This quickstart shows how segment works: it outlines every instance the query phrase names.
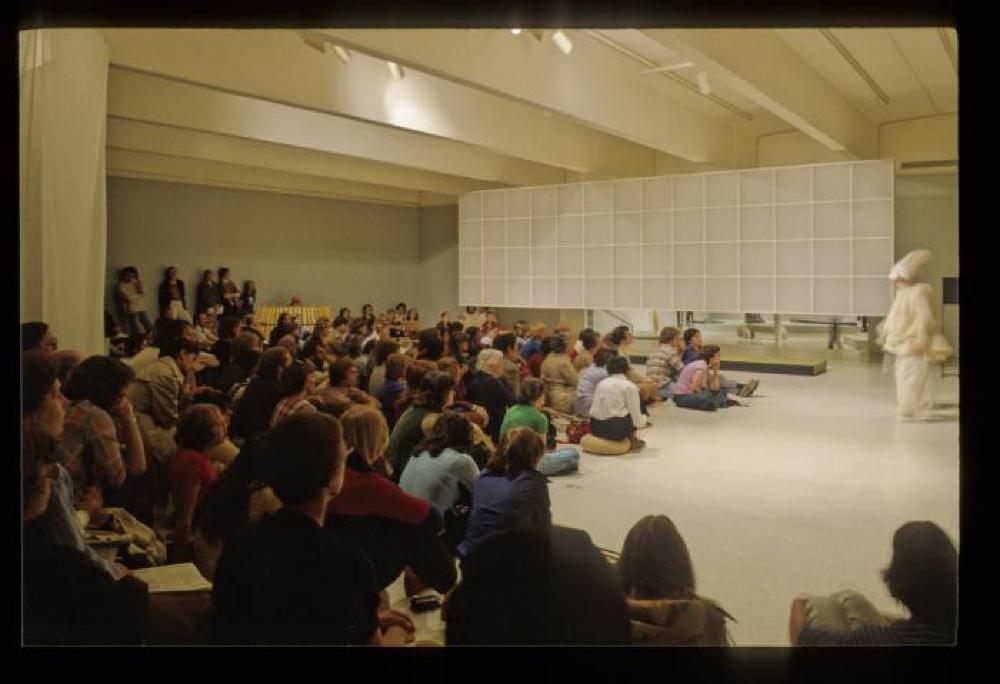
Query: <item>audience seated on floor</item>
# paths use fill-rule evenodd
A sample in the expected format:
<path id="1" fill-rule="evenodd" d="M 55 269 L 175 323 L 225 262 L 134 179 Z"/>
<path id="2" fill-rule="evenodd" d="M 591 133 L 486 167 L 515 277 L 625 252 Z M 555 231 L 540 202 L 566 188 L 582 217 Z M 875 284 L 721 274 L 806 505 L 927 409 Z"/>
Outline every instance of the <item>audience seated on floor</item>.
<path id="1" fill-rule="evenodd" d="M 684 349 L 682 359 L 685 365 L 701 358 L 701 354 L 704 344 L 701 331 L 695 328 L 689 328 L 683 332 Z M 739 383 L 719 374 L 719 379 L 720 387 L 729 394 L 733 394 L 743 397 L 751 396 L 759 385 L 759 381 L 753 378 L 747 383 Z"/>
<path id="2" fill-rule="evenodd" d="M 457 546 L 464 539 L 468 516 L 471 511 L 471 495 L 474 483 L 481 469 L 471 454 L 475 448 L 473 424 L 462 414 L 446 410 L 436 421 L 430 435 L 417 445 L 400 478 L 400 488 L 413 496 L 428 500 L 437 510 L 444 522 L 443 540 L 450 550 L 457 553 Z"/>
<path id="3" fill-rule="evenodd" d="M 459 546 L 459 552 L 465 557 L 490 536 L 515 527 L 526 525 L 548 528 L 552 525 L 547 479 L 536 469 L 545 453 L 544 439 L 531 428 L 523 426 L 511 429 L 500 442 L 496 451 L 475 483 L 472 495 L 473 503 L 465 538 Z"/>
<path id="4" fill-rule="evenodd" d="M 380 409 L 380 404 L 377 399 L 369 395 L 358 387 L 360 372 L 354 361 L 348 356 L 342 356 L 329 366 L 328 375 L 328 385 L 318 394 L 318 400 L 325 410 L 333 415 L 338 416 L 353 405 L 362 405 Z"/>
<path id="5" fill-rule="evenodd" d="M 541 409 L 546 403 L 546 388 L 544 382 L 536 378 L 529 378 L 522 381 L 518 404 L 511 407 L 504 416 L 500 431 L 500 439 L 514 427 L 525 426 L 533 430 L 547 441 L 550 435 L 550 423 L 548 417 Z M 578 449 L 571 444 L 551 450 L 544 454 L 537 467 L 540 473 L 547 476 L 563 475 L 578 470 L 580 457 Z"/>
<path id="6" fill-rule="evenodd" d="M 629 618 L 622 592 L 613 570 L 584 531 L 556 526 L 527 525 L 511 528 L 490 536 L 472 550 L 462 563 L 462 580 L 449 598 L 446 613 L 446 644 L 451 645 L 625 645 L 629 643 Z"/>
<path id="7" fill-rule="evenodd" d="M 211 581 L 223 547 L 233 534 L 282 506 L 270 486 L 264 482 L 261 468 L 262 436 L 258 435 L 246 443 L 231 464 L 219 476 L 214 485 L 207 490 L 195 511 L 193 544 L 194 560 L 200 572 Z"/>
<path id="8" fill-rule="evenodd" d="M 687 546 L 671 520 L 664 515 L 649 515 L 638 521 L 628 532 L 617 566 L 622 588 L 626 595 L 631 623 L 632 643 L 638 645 L 709 646 L 726 646 L 732 644 L 725 621 L 734 619 L 715 602 L 696 594 L 694 571 Z"/>
<path id="9" fill-rule="evenodd" d="M 594 354 L 600 346 L 600 335 L 591 328 L 585 328 L 578 334 L 578 339 L 570 353 L 573 363 L 574 369 L 579 373 L 589 367 L 593 362 Z"/>
<path id="10" fill-rule="evenodd" d="M 230 427 L 230 434 L 237 442 L 248 439 L 255 434 L 264 433 L 269 429 L 272 415 L 277 404 L 281 398 L 279 383 L 284 371 L 292 364 L 292 355 L 283 347 L 276 347 L 265 351 L 258 364 L 255 375 L 241 395 L 236 405 Z"/>
<path id="11" fill-rule="evenodd" d="M 219 391 L 229 394 L 233 388 L 248 380 L 264 352 L 256 344 L 247 347 L 240 341 L 252 336 L 242 334 L 234 346 L 238 348 L 234 352 L 234 359 L 232 363 L 223 369 L 218 387 Z"/>
<path id="12" fill-rule="evenodd" d="M 494 338 L 492 347 L 503 354 L 503 372 L 502 379 L 513 396 L 517 396 L 519 389 L 520 382 L 523 378 L 531 376 L 531 372 L 525 360 L 520 356 L 518 339 L 514 333 L 502 333 Z M 467 376 L 466 380 L 467 384 L 471 377 Z"/>
<path id="13" fill-rule="evenodd" d="M 457 575 L 451 556 L 441 539 L 442 517 L 429 501 L 409 495 L 386 477 L 385 452 L 388 441 L 388 435 L 384 419 L 378 410 L 360 406 L 349 409 L 341 418 L 345 443 L 350 449 L 342 492 L 328 505 L 326 527 L 348 542 L 362 549 L 371 560 L 375 570 L 377 587 L 380 591 L 396 580 L 405 567 L 409 567 L 420 580 L 443 593 L 454 585 Z"/>
<path id="14" fill-rule="evenodd" d="M 615 351 L 621 356 L 628 357 L 628 348 L 634 343 L 634 337 L 628 325 L 620 325 L 615 328 L 605 337 L 604 346 Z M 645 405 L 656 401 L 656 384 L 636 369 L 630 365 L 627 375 L 628 379 L 636 385 L 639 390 L 642 403 L 643 413 L 647 413 Z"/>
<path id="15" fill-rule="evenodd" d="M 548 338 L 549 353 L 545 358 L 541 366 L 541 379 L 545 382 L 546 398 L 546 405 L 556 411 L 563 413 L 572 413 L 578 379 L 578 374 L 567 352 L 567 344 L 565 338 L 559 335 Z"/>
<path id="16" fill-rule="evenodd" d="M 220 472 L 230 465 L 239 452 L 239 447 L 227 437 L 232 419 L 234 403 L 229 396 L 221 392 L 213 390 L 206 390 L 195 395 L 192 401 L 192 405 L 204 404 L 216 407 L 222 416 L 224 423 L 224 440 L 205 451 L 216 471 Z"/>
<path id="17" fill-rule="evenodd" d="M 503 354 L 497 349 L 482 349 L 477 358 L 477 370 L 470 377 L 467 383 L 467 400 L 484 408 L 488 415 L 488 422 L 486 426 L 486 432 L 495 443 L 499 440 L 500 429 L 507 409 L 517 403 L 516 398 L 500 379 L 504 373 Z"/>
<path id="18" fill-rule="evenodd" d="M 432 369 L 420 379 L 419 390 L 413 396 L 412 404 L 400 416 L 391 434 L 386 455 L 392 470 L 393 479 L 397 481 L 414 449 L 425 437 L 423 422 L 430 414 L 443 412 L 454 401 L 454 381 L 451 375 Z M 410 368 L 421 362 L 417 360 Z"/>
<path id="19" fill-rule="evenodd" d="M 61 470 L 57 438 L 42 421 L 28 420 L 24 422 L 21 459 L 23 536 L 22 541 L 24 644 L 32 646 L 73 645 L 139 645 L 147 633 L 150 612 L 147 585 L 129 575 L 119 578 L 94 561 L 88 546 L 68 545 L 53 537 L 51 527 L 46 518 L 51 508 L 59 505 L 55 499 Z M 54 403 L 59 400 L 45 398 L 42 403 Z"/>
<path id="20" fill-rule="evenodd" d="M 672 396 L 676 386 L 676 382 L 685 364 L 682 359 L 682 354 L 684 347 L 680 331 L 674 327 L 663 327 L 659 333 L 658 346 L 648 355 L 646 363 L 646 376 L 657 385 L 656 393 L 659 398 L 668 399 Z"/>
<path id="21" fill-rule="evenodd" d="M 891 595 L 908 610 L 909 618 L 894 618 L 882 615 L 868 599 L 853 591 L 839 592 L 830 597 L 799 596 L 793 601 L 789 627 L 791 644 L 804 646 L 953 645 L 956 640 L 958 597 L 958 551 L 946 533 L 935 522 L 915 521 L 903 525 L 893 534 L 891 563 L 882 572 L 883 580 Z"/>
<path id="22" fill-rule="evenodd" d="M 21 324 L 21 331 L 22 351 L 40 350 L 49 353 L 55 353 L 58 349 L 58 344 L 57 339 L 47 323 L 35 321 Z"/>
<path id="23" fill-rule="evenodd" d="M 679 407 L 700 410 L 713 411 L 719 408 L 740 404 L 735 400 L 730 399 L 726 390 L 721 387 L 719 372 L 721 365 L 721 357 L 719 347 L 712 345 L 704 345 L 701 349 L 700 358 L 685 365 L 678 378 L 673 394 L 673 400 Z"/>
<path id="24" fill-rule="evenodd" d="M 641 450 L 646 444 L 637 438 L 636 431 L 648 424 L 647 417 L 641 412 L 639 390 L 626 376 L 630 364 L 625 356 L 616 356 L 607 361 L 608 377 L 600 381 L 595 389 L 590 411 L 590 433 L 596 437 L 616 441 L 629 439 L 633 450 Z"/>
<path id="25" fill-rule="evenodd" d="M 190 403 L 191 395 L 186 375 L 193 372 L 198 353 L 197 343 L 182 337 L 175 337 L 164 341 L 159 348 L 159 360 L 136 371 L 136 378 L 129 384 L 127 395 L 135 413 L 145 449 L 146 459 L 159 499 L 165 496 L 167 489 L 166 475 L 169 464 L 176 450 L 174 435 L 180 411 Z"/>
<path id="26" fill-rule="evenodd" d="M 606 367 L 608 360 L 617 356 L 617 351 L 605 348 L 600 348 L 595 352 L 593 365 L 585 369 L 579 374 L 574 405 L 576 416 L 589 417 L 594 394 L 599 383 L 609 376 Z"/>
<path id="27" fill-rule="evenodd" d="M 394 429 L 398 418 L 397 403 L 407 389 L 406 376 L 411 363 L 410 356 L 396 352 L 389 355 L 382 367 L 382 375 L 375 397 L 379 403 L 380 409 L 385 417 L 390 430 Z"/>
<path id="28" fill-rule="evenodd" d="M 284 370 L 278 385 L 278 400 L 270 418 L 269 427 L 273 427 L 286 418 L 299 412 L 312 412 L 317 410 L 316 406 L 309 398 L 313 393 L 315 382 L 313 375 L 315 369 L 310 362 L 295 361 Z"/>
<path id="29" fill-rule="evenodd" d="M 63 432 L 67 402 L 61 393 L 55 365 L 51 355 L 41 349 L 23 353 L 21 364 L 22 402 L 22 431 L 38 428 L 47 431 L 54 439 Z M 53 462 L 54 467 L 51 471 L 51 496 L 47 506 L 35 521 L 34 526 L 40 529 L 48 542 L 77 551 L 85 557 L 88 563 L 112 578 L 117 578 L 126 574 L 123 567 L 102 558 L 85 542 L 74 509 L 74 490 L 73 481 L 68 471 L 59 462 Z M 45 448 L 59 449 L 58 442 Z"/>
<path id="30" fill-rule="evenodd" d="M 60 441 L 62 461 L 73 478 L 75 491 L 82 494 L 90 488 L 98 489 L 105 505 L 124 508 L 147 525 L 151 525 L 153 518 L 152 504 L 147 493 L 147 466 L 145 450 L 135 411 L 125 392 L 134 377 L 133 371 L 121 361 L 101 356 L 91 356 L 78 366 L 69 382 L 63 389 L 63 395 L 70 400 Z"/>
<path id="31" fill-rule="evenodd" d="M 399 645 L 411 639 L 415 628 L 409 618 L 393 611 L 379 612 L 379 593 L 371 563 L 360 550 L 342 541 L 322 527 L 328 505 L 339 494 L 344 480 L 346 452 L 338 420 L 321 413 L 300 413 L 277 425 L 265 439 L 263 461 L 266 478 L 283 504 L 281 509 L 233 536 L 223 549 L 215 574 L 208 631 L 210 644 L 264 645 L 346 644 Z"/>
<path id="32" fill-rule="evenodd" d="M 367 384 L 367 389 L 370 395 L 377 396 L 381 386 L 385 381 L 387 359 L 400 351 L 400 346 L 398 341 L 385 339 L 377 342 L 373 351 L 369 366 L 369 380 Z"/>

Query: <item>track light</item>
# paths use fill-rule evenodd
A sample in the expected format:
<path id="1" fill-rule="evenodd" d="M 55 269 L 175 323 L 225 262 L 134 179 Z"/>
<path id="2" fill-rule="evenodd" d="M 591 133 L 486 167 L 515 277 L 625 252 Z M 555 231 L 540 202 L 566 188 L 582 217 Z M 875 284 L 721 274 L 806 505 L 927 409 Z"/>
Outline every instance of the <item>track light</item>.
<path id="1" fill-rule="evenodd" d="M 514 28 L 510 30 L 511 34 L 515 36 L 519 35 L 522 31 L 522 29 L 518 28 Z"/>
<path id="2" fill-rule="evenodd" d="M 351 58 L 351 54 L 349 50 L 337 44 L 334 44 L 333 47 L 335 53 L 342 63 L 347 64 Z"/>
<path id="3" fill-rule="evenodd" d="M 391 61 L 387 61 L 387 65 L 391 74 L 392 74 L 394 78 L 398 80 L 402 80 L 404 76 L 403 68 L 396 63 Z"/>
<path id="4" fill-rule="evenodd" d="M 708 78 L 708 75 L 706 71 L 700 71 L 696 76 L 699 88 L 701 94 L 707 96 L 711 93 L 711 89 Z"/>
<path id="5" fill-rule="evenodd" d="M 560 30 L 556 30 L 552 35 L 552 39 L 564 54 L 569 55 L 573 47 L 572 43 L 566 34 Z"/>

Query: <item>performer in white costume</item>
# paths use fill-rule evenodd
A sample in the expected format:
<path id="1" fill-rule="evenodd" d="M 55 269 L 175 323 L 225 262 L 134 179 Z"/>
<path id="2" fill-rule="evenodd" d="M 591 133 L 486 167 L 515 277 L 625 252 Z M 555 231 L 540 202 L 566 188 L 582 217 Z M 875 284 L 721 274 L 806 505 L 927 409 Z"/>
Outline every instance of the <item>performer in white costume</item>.
<path id="1" fill-rule="evenodd" d="M 931 285 L 915 281 L 917 271 L 931 257 L 928 250 L 916 250 L 908 254 L 893 267 L 889 276 L 894 285 L 895 296 L 887 317 L 879 326 L 879 341 L 885 352 L 894 355 L 898 413 L 901 420 L 909 419 L 932 406 L 930 386 L 933 363 L 942 361 L 952 354 L 952 349 L 940 332 L 940 327 L 933 314 Z"/>

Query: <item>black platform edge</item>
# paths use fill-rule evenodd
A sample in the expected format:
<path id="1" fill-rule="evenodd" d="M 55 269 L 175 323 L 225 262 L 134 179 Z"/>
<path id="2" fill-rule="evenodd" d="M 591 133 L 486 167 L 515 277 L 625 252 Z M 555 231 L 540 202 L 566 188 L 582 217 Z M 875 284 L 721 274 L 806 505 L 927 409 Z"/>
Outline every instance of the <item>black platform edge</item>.
<path id="1" fill-rule="evenodd" d="M 721 370 L 752 371 L 763 373 L 814 376 L 826 373 L 826 360 L 818 364 L 795 364 L 765 363 L 724 360 L 721 365 Z"/>
<path id="2" fill-rule="evenodd" d="M 742 371 L 753 371 L 761 373 L 814 376 L 826 373 L 826 360 L 822 361 L 818 366 L 801 363 L 797 364 L 791 364 L 762 362 L 728 361 L 724 360 L 721 365 L 721 370 Z M 629 357 L 632 364 L 645 365 L 648 360 L 647 356 L 633 355 Z"/>

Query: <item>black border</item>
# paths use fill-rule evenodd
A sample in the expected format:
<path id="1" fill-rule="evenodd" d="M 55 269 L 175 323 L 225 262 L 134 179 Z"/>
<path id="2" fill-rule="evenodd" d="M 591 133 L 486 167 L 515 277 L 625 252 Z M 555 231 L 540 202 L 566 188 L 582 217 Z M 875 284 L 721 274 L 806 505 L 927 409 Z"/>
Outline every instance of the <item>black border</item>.
<path id="1" fill-rule="evenodd" d="M 362 649 L 310 650 L 244 649 L 220 653 L 215 649 L 185 650 L 179 659 L 172 656 L 180 649 L 80 650 L 25 649 L 20 652 L 54 675 L 63 668 L 80 675 L 94 667 L 128 676 L 205 672 L 204 665 L 229 675 L 245 671 L 264 673 L 311 672 L 314 657 L 319 676 L 342 677 L 357 665 L 370 675 L 398 669 L 415 677 L 477 679 L 488 673 L 567 678 L 576 675 L 622 678 L 641 673 L 646 676 L 707 681 L 889 681 L 923 679 L 960 682 L 971 663 L 967 656 L 992 634 L 984 619 L 991 597 L 981 576 L 991 570 L 985 546 L 996 539 L 989 507 L 996 485 L 994 461 L 984 447 L 981 420 L 985 411 L 995 412 L 995 371 L 983 344 L 988 322 L 998 314 L 986 297 L 997 289 L 985 281 L 996 222 L 992 217 L 980 228 L 976 203 L 996 194 L 983 180 L 995 177 L 976 156 L 991 136 L 977 120 L 994 109 L 968 104 L 989 89 L 990 81 L 975 78 L 975 71 L 992 67 L 995 56 L 975 54 L 981 44 L 974 35 L 982 24 L 968 15 L 960 22 L 957 1 L 833 2 L 736 2 L 732 0 L 669 2 L 612 1 L 592 2 L 390 3 L 373 0 L 309 3 L 281 1 L 139 3 L 19 1 L 8 37 L 8 73 L 16 93 L 17 29 L 40 27 L 222 27 L 239 28 L 340 27 L 374 28 L 407 27 L 645 27 L 950 26 L 959 28 L 962 68 L 960 152 L 966 167 L 959 208 L 966 226 L 960 248 L 965 306 L 960 313 L 967 372 L 961 382 L 961 589 L 959 646 L 955 648 L 833 649 L 738 648 L 722 651 L 714 649 L 428 649 L 372 650 Z M 17 99 L 8 98 L 8 203 L 12 215 L 7 234 L 14 236 L 17 208 Z M 10 244 L 7 288 L 13 310 L 17 310 L 16 249 Z M 19 516 L 12 511 L 8 522 L 20 532 Z M 17 439 L 17 420 L 9 420 L 9 435 Z M 19 623 L 8 643 L 19 643 Z M 10 615 L 20 618 L 19 597 Z M 12 405 L 4 416 L 17 417 Z M 975 372 L 985 361 L 987 373 Z"/>

